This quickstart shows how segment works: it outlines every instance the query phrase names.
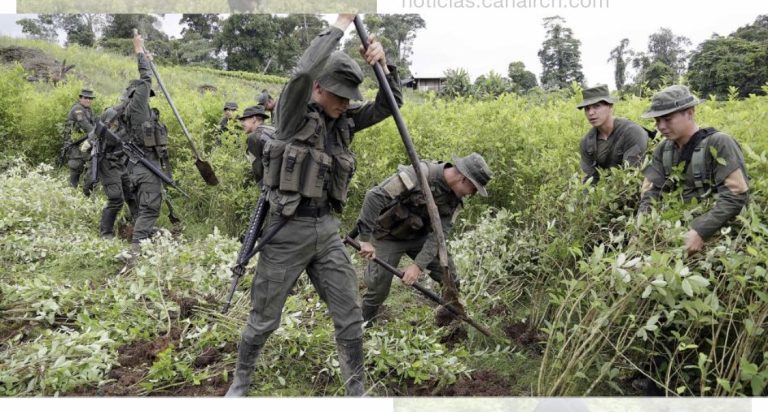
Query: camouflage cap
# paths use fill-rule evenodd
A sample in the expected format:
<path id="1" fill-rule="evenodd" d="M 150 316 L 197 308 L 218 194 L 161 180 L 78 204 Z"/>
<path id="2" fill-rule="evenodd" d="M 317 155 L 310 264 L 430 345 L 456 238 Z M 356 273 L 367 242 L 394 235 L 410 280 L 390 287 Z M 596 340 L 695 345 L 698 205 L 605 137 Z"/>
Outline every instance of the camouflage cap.
<path id="1" fill-rule="evenodd" d="M 238 117 L 238 120 L 244 120 L 244 119 L 256 116 L 263 117 L 261 118 L 266 119 L 270 117 L 265 111 L 264 107 L 259 105 L 255 106 L 251 106 L 245 109 L 242 115 Z"/>
<path id="2" fill-rule="evenodd" d="M 607 85 L 602 84 L 594 87 L 583 90 L 582 94 L 583 96 L 583 101 L 576 106 L 578 110 L 580 110 L 587 106 L 603 101 L 609 104 L 613 104 L 615 102 L 616 98 L 610 95 L 609 90 Z"/>
<path id="3" fill-rule="evenodd" d="M 352 100 L 362 100 L 363 98 L 357 87 L 363 82 L 363 74 L 358 64 L 344 52 L 338 51 L 332 53 L 318 79 L 320 86 L 338 96 Z"/>
<path id="4" fill-rule="evenodd" d="M 237 110 L 239 107 L 237 103 L 235 102 L 226 102 L 223 109 L 226 110 Z"/>
<path id="5" fill-rule="evenodd" d="M 257 99 L 257 104 L 262 106 L 266 106 L 266 103 L 271 100 L 272 100 L 272 97 L 266 89 L 264 89 Z"/>
<path id="6" fill-rule="evenodd" d="M 646 112 L 641 115 L 642 118 L 654 118 L 664 116 L 668 114 L 686 109 L 697 105 L 702 102 L 697 97 L 693 95 L 687 87 L 682 85 L 672 85 L 654 94 L 651 101 L 651 106 Z"/>
<path id="7" fill-rule="evenodd" d="M 485 187 L 488 184 L 492 177 L 492 173 L 489 167 L 481 155 L 474 152 L 465 157 L 452 156 L 453 163 L 462 175 L 469 179 L 477 189 L 478 193 L 482 196 L 489 196 Z"/>
<path id="8" fill-rule="evenodd" d="M 80 94 L 79 92 L 79 97 L 83 97 L 93 99 L 95 98 L 94 92 L 92 90 L 86 89 L 81 89 Z"/>

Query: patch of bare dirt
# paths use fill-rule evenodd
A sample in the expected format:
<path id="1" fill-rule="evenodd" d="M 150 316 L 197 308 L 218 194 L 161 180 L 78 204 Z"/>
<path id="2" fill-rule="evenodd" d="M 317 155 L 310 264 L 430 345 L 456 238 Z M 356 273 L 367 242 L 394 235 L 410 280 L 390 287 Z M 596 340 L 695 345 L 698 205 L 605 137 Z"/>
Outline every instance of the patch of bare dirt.
<path id="1" fill-rule="evenodd" d="M 508 337 L 514 342 L 522 347 L 539 352 L 542 350 L 542 342 L 546 340 L 546 336 L 540 331 L 529 324 L 522 322 L 517 322 L 512 324 L 508 325 L 503 328 L 506 335 Z"/>
<path id="2" fill-rule="evenodd" d="M 508 378 L 504 377 L 493 371 L 487 370 L 480 370 L 472 373 L 470 378 L 462 377 L 456 383 L 444 388 L 436 388 L 435 382 L 428 382 L 417 385 L 409 385 L 407 392 L 403 395 L 412 396 L 453 396 L 472 397 L 481 396 L 485 397 L 494 396 L 511 396 L 512 383 Z"/>
<path id="3" fill-rule="evenodd" d="M 50 82 L 56 84 L 64 79 L 67 73 L 75 67 L 74 65 L 67 65 L 66 61 L 60 62 L 54 59 L 38 49 L 16 46 L 11 46 L 0 48 L 0 63 L 12 63 L 19 62 L 29 75 L 27 80 L 33 82 Z"/>

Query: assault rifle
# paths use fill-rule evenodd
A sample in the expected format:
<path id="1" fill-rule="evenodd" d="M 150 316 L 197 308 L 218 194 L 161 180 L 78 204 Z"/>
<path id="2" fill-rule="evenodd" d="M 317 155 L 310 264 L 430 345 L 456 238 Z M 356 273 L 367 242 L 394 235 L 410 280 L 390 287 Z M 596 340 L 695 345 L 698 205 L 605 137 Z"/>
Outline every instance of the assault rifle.
<path id="1" fill-rule="evenodd" d="M 134 164 L 140 163 L 152 173 L 162 180 L 166 184 L 174 188 L 186 197 L 190 196 L 182 190 L 171 177 L 168 176 L 154 164 L 145 158 L 143 150 L 134 143 L 128 140 L 124 140 L 107 127 L 101 121 L 97 121 L 95 133 L 100 139 L 106 136 L 112 139 L 120 144 L 123 152 L 128 156 L 130 162 Z"/>
<path id="2" fill-rule="evenodd" d="M 80 145 L 84 141 L 88 138 L 88 133 L 81 138 L 75 141 L 71 142 L 65 142 L 62 146 L 60 150 L 59 155 L 57 159 L 57 167 L 61 167 L 65 164 L 67 153 L 70 148 L 74 146 L 76 147 Z"/>
<path id="3" fill-rule="evenodd" d="M 248 228 L 244 236 L 235 266 L 232 269 L 232 277 L 231 284 L 222 313 L 227 313 L 231 304 L 232 299 L 240 279 L 245 273 L 245 269 L 250 259 L 264 247 L 277 233 L 287 222 L 287 218 L 280 215 L 277 222 L 271 225 L 271 230 L 262 237 L 261 235 L 268 211 L 269 211 L 268 193 L 264 188 L 250 219 Z M 261 237 L 259 244 L 256 247 L 256 241 Z"/>
<path id="4" fill-rule="evenodd" d="M 101 141 L 97 139 L 93 139 L 93 145 L 91 149 L 90 182 L 86 182 L 86 188 L 84 188 L 84 192 L 88 197 L 97 185 L 99 157 L 102 155 L 101 150 Z"/>

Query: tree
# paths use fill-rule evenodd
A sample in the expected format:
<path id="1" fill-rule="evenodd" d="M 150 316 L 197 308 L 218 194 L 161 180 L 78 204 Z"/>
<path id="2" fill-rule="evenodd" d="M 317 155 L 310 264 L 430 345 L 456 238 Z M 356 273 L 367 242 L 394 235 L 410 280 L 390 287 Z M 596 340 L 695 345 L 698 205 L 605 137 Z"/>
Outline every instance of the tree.
<path id="1" fill-rule="evenodd" d="M 57 39 L 58 35 L 56 31 L 56 23 L 53 15 L 49 14 L 41 14 L 34 18 L 26 18 L 18 20 L 17 23 L 22 28 L 22 32 L 35 39 L 54 41 Z"/>
<path id="2" fill-rule="evenodd" d="M 381 43 L 385 50 L 388 62 L 397 66 L 402 78 L 411 77 L 410 64 L 410 58 L 417 31 L 426 27 L 426 24 L 422 17 L 417 14 L 367 14 L 363 20 L 370 35 L 374 35 Z M 361 44 L 356 32 L 346 40 L 344 47 L 345 52 L 354 58 L 364 67 L 363 59 L 359 57 L 358 50 Z"/>
<path id="3" fill-rule="evenodd" d="M 327 26 L 326 22 L 314 15 L 290 15 L 282 17 L 265 14 L 234 14 L 224 21 L 221 32 L 215 36 L 214 43 L 217 51 L 222 51 L 226 53 L 225 62 L 228 70 L 240 70 L 273 74 L 286 75 L 295 65 L 297 60 L 315 36 Z"/>
<path id="4" fill-rule="evenodd" d="M 444 72 L 445 79 L 441 87 L 440 94 L 442 96 L 452 98 L 471 95 L 473 91 L 472 84 L 468 72 L 462 68 L 457 69 L 449 69 Z"/>
<path id="5" fill-rule="evenodd" d="M 105 27 L 102 40 L 107 41 L 111 39 L 128 39 L 133 37 L 133 28 L 137 28 L 145 40 L 168 40 L 168 36 L 156 27 L 160 25 L 159 20 L 156 16 L 147 14 L 111 14 L 106 16 L 106 27 Z"/>
<path id="6" fill-rule="evenodd" d="M 67 36 L 66 45 L 77 44 L 84 46 L 91 47 L 95 46 L 96 42 L 97 34 L 103 30 L 106 23 L 106 17 L 102 14 L 84 13 L 82 14 L 59 14 L 55 15 L 56 26 L 64 31 Z"/>
<path id="7" fill-rule="evenodd" d="M 739 92 L 739 97 L 746 97 L 750 94 L 764 94 L 761 87 L 768 82 L 768 16 L 759 16 L 753 24 L 741 28 L 727 37 L 715 36 L 699 45 L 691 57 L 687 75 L 690 85 L 699 92 L 705 95 L 715 95 L 721 98 L 725 98 L 730 94 L 729 87 L 736 87 Z"/>
<path id="8" fill-rule="evenodd" d="M 510 62 L 508 69 L 508 76 L 511 83 L 511 90 L 518 94 L 523 94 L 538 86 L 538 82 L 534 73 L 526 70 L 524 63 L 520 61 Z"/>
<path id="9" fill-rule="evenodd" d="M 506 78 L 492 70 L 486 75 L 481 75 L 475 80 L 474 87 L 474 95 L 478 98 L 492 98 L 497 97 L 502 94 L 511 92 L 513 90 L 511 82 Z"/>
<path id="10" fill-rule="evenodd" d="M 198 37 L 203 39 L 212 40 L 220 29 L 220 17 L 216 14 L 183 14 L 179 22 L 180 25 L 185 25 L 186 27 L 182 29 L 181 34 L 183 39 L 194 38 Z"/>
<path id="11" fill-rule="evenodd" d="M 626 79 L 626 73 L 627 63 L 624 57 L 632 52 L 628 50 L 629 40 L 625 38 L 621 40 L 619 45 L 610 52 L 610 56 L 607 62 L 615 62 L 615 68 L 614 72 L 615 84 L 617 90 L 623 89 Z"/>
<path id="12" fill-rule="evenodd" d="M 635 78 L 635 84 L 647 83 L 649 88 L 654 89 L 662 85 L 678 82 L 680 77 L 684 72 L 687 64 L 688 56 L 686 49 L 691 43 L 687 37 L 675 35 L 669 28 L 660 28 L 657 32 L 650 35 L 647 52 L 637 54 L 632 60 L 632 66 L 638 73 Z"/>
<path id="13" fill-rule="evenodd" d="M 573 33 L 571 29 L 565 26 L 565 19 L 559 16 L 544 18 L 544 26 L 547 31 L 546 37 L 538 54 L 543 68 L 541 78 L 542 86 L 547 89 L 561 89 L 568 88 L 572 82 L 583 83 L 584 77 L 580 60 L 580 48 L 581 42 L 573 37 Z"/>
<path id="14" fill-rule="evenodd" d="M 731 36 L 754 42 L 768 42 L 768 15 L 759 15 L 753 24 L 741 27 L 735 32 L 731 34 Z"/>

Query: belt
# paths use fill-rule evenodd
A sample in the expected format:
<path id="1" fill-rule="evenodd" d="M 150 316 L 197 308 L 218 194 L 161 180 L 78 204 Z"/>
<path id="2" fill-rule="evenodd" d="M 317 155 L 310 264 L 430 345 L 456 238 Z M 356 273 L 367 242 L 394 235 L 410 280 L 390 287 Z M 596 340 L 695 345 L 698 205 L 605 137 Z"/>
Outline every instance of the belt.
<path id="1" fill-rule="evenodd" d="M 299 206 L 296 211 L 295 216 L 300 217 L 311 217 L 318 218 L 327 215 L 332 210 L 328 206 L 316 208 L 315 207 Z"/>

